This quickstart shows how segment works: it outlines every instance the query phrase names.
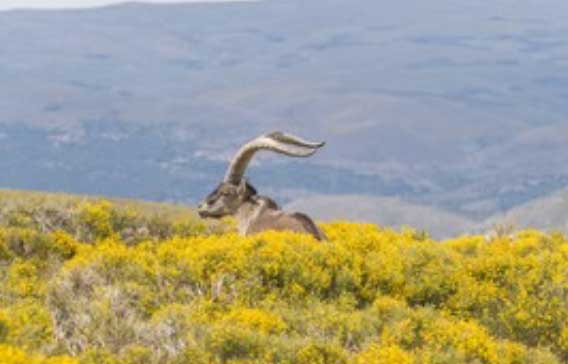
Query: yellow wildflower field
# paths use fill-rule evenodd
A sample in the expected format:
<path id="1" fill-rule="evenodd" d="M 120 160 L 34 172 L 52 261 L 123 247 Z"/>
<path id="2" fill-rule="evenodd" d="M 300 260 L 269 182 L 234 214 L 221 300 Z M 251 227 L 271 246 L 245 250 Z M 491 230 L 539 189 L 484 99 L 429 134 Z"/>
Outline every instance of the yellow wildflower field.
<path id="1" fill-rule="evenodd" d="M 190 216 L 149 214 L 138 211 L 135 205 L 119 209 L 116 202 L 89 200 L 65 204 L 64 210 L 39 206 L 3 210 L 0 222 L 0 364 L 152 364 L 251 363 L 324 364 L 331 363 L 544 364 L 568 362 L 568 239 L 561 234 L 524 231 L 506 237 L 464 236 L 446 241 L 433 241 L 426 234 L 407 229 L 400 232 L 373 225 L 342 222 L 321 225 L 330 240 L 322 243 L 300 234 L 268 232 L 250 237 L 236 236 L 229 223 L 214 228 Z"/>

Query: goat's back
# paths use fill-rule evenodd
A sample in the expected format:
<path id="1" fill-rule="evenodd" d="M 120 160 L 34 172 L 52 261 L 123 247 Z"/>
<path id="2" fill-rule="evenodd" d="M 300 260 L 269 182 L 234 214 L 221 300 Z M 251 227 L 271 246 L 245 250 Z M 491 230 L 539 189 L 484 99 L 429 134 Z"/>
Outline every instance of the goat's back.
<path id="1" fill-rule="evenodd" d="M 279 210 L 267 210 L 256 219 L 257 220 L 251 222 L 251 224 L 247 230 L 247 234 L 252 234 L 268 230 L 285 231 L 291 231 L 310 234 L 319 240 L 326 240 L 324 233 L 320 230 L 310 217 L 305 214 L 296 212 L 296 213 L 289 214 Z"/>

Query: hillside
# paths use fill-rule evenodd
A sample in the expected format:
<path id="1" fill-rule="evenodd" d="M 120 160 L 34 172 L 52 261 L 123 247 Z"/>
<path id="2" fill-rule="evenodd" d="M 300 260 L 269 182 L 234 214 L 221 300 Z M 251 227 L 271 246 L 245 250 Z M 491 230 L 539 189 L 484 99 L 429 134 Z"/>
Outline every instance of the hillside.
<path id="1" fill-rule="evenodd" d="M 0 103 L 0 187 L 49 190 L 196 204 L 222 177 L 227 161 L 243 141 L 276 128 L 328 142 L 326 148 L 308 161 L 293 161 L 281 158 L 259 158 L 248 174 L 260 191 L 270 191 L 281 204 L 295 202 L 289 190 L 320 196 L 364 195 L 374 197 L 400 198 L 403 202 L 456 214 L 446 225 L 462 219 L 481 220 L 567 187 L 568 181 L 566 77 L 568 2 L 551 0 L 548 7 L 529 1 L 497 0 L 428 2 L 372 0 L 280 0 L 241 3 L 149 5 L 133 3 L 100 9 L 63 11 L 0 11 L 1 76 Z"/>
<path id="2" fill-rule="evenodd" d="M 484 226 L 490 226 L 494 224 L 509 225 L 513 227 L 530 227 L 550 231 L 559 231 L 568 232 L 568 189 L 564 189 L 548 196 L 534 200 L 522 205 L 516 207 L 508 211 L 504 214 L 495 216 L 489 219 Z"/>
<path id="3" fill-rule="evenodd" d="M 332 221 L 340 219 L 373 223 L 398 229 L 408 225 L 426 232 L 435 238 L 445 239 L 469 233 L 485 233 L 502 228 L 513 231 L 531 228 L 549 232 L 556 231 L 568 233 L 568 190 L 564 189 L 551 195 L 536 199 L 511 209 L 502 214 L 497 214 L 484 219 L 475 219 L 425 205 L 407 202 L 398 198 L 378 197 L 359 195 L 311 195 L 297 199 L 285 206 L 288 210 L 305 212 L 322 221 Z"/>
<path id="4" fill-rule="evenodd" d="M 559 364 L 568 361 L 568 276 L 568 240 L 562 235 L 528 231 L 509 236 L 495 236 L 491 241 L 480 235 L 439 242 L 409 228 L 399 232 L 373 225 L 346 223 L 323 224 L 330 241 L 322 243 L 300 234 L 269 232 L 246 238 L 235 236 L 230 225 L 213 227 L 196 220 L 189 209 L 137 202 L 7 191 L 0 193 L 3 208 L 0 219 L 0 356 L 3 364 L 270 364 L 275 363 L 290 364 Z"/>
<path id="5" fill-rule="evenodd" d="M 111 199 L 93 196 L 11 190 L 0 190 L 0 227 L 26 229 L 43 233 L 54 231 L 62 231 L 83 242 L 91 242 L 103 236 L 110 235 L 111 231 L 127 243 L 136 243 L 148 238 L 157 239 L 164 239 L 175 235 L 194 234 L 200 232 L 225 231 L 223 223 L 205 222 L 199 218 L 193 209 L 179 205 L 167 204 L 125 199 Z M 102 225 L 97 222 L 99 218 L 108 220 Z"/>
<path id="6" fill-rule="evenodd" d="M 294 211 L 302 211 L 325 221 L 332 221 L 340 217 L 346 220 L 374 223 L 392 228 L 399 229 L 405 226 L 410 226 L 427 232 L 437 238 L 444 238 L 453 237 L 473 230 L 478 226 L 478 222 L 461 216 L 427 206 L 409 203 L 396 198 L 384 198 L 368 196 L 354 195 L 330 196 L 321 195 L 317 196 L 310 196 L 289 204 L 284 208 Z"/>

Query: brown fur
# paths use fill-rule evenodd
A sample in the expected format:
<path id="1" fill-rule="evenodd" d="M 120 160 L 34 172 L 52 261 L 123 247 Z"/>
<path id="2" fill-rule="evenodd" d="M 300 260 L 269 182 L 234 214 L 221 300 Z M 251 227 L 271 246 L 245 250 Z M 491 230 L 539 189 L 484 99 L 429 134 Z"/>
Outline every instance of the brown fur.
<path id="1" fill-rule="evenodd" d="M 244 233 L 246 235 L 253 234 L 268 230 L 283 231 L 290 231 L 309 234 L 313 236 L 318 240 L 326 240 L 325 234 L 320 230 L 310 217 L 302 213 L 287 213 L 277 208 L 273 208 L 266 205 L 262 207 L 257 207 L 256 213 L 256 217 L 249 222 Z"/>

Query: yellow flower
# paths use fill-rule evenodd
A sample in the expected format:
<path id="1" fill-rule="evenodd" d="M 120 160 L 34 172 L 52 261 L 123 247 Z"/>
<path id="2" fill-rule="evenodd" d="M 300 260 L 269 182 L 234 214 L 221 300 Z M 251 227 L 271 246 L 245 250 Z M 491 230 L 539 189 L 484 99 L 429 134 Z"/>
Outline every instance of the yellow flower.
<path id="1" fill-rule="evenodd" d="M 287 327 L 286 323 L 277 315 L 257 309 L 248 309 L 244 308 L 242 309 L 236 309 L 232 311 L 225 317 L 223 321 L 243 326 L 268 334 L 273 333 L 279 333 L 285 330 Z"/>
<path id="2" fill-rule="evenodd" d="M 380 345 L 373 344 L 368 348 L 357 356 L 356 359 L 356 364 L 412 364 L 416 361 L 410 353 L 406 352 L 396 345 L 378 346 Z"/>

